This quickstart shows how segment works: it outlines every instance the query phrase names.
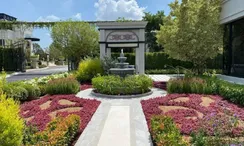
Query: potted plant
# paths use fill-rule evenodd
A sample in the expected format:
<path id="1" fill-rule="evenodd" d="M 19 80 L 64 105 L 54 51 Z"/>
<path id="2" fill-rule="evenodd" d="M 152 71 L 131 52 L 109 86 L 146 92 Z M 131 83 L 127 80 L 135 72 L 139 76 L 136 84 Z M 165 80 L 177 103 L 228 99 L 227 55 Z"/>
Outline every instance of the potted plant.
<path id="1" fill-rule="evenodd" d="M 30 57 L 31 63 L 31 67 L 34 69 L 38 68 L 39 55 L 31 55 Z"/>
<path id="2" fill-rule="evenodd" d="M 30 58 L 31 61 L 34 62 L 32 61 L 37 62 L 39 59 L 39 55 L 31 55 Z"/>

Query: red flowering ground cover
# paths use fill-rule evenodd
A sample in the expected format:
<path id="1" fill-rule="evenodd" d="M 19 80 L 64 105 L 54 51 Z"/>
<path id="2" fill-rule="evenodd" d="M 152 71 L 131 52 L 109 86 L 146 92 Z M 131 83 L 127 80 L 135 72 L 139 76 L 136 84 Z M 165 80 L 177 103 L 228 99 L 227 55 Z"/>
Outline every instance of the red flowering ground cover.
<path id="1" fill-rule="evenodd" d="M 163 82 L 162 80 L 162 82 L 160 81 L 156 82 L 155 80 L 153 83 L 153 87 L 165 90 L 167 90 L 167 82 Z"/>
<path id="2" fill-rule="evenodd" d="M 222 97 L 218 96 L 203 95 L 191 94 L 169 94 L 169 95 L 152 99 L 146 100 L 141 101 L 142 106 L 147 122 L 149 128 L 150 130 L 150 120 L 153 115 L 166 115 L 172 117 L 183 135 L 190 135 L 194 131 L 198 130 L 200 126 L 202 126 L 200 121 L 211 119 L 212 115 L 217 115 L 221 117 L 226 116 L 236 116 L 238 120 L 238 126 L 231 132 L 236 136 L 240 136 L 240 134 L 244 129 L 244 109 L 226 101 Z M 215 125 L 212 126 L 206 126 L 205 128 L 212 132 Z"/>
<path id="3" fill-rule="evenodd" d="M 54 118 L 58 116 L 63 116 L 65 117 L 71 114 L 75 114 L 80 116 L 81 122 L 80 129 L 79 133 L 83 133 L 82 132 L 85 128 L 89 122 L 100 104 L 100 101 L 95 100 L 83 99 L 79 98 L 74 95 L 57 95 L 53 96 L 47 95 L 43 97 L 43 98 L 25 103 L 21 105 L 21 115 L 27 122 L 27 124 L 31 124 L 36 126 L 40 130 L 44 130 L 47 124 L 48 123 Z"/>
<path id="4" fill-rule="evenodd" d="M 81 91 L 84 90 L 92 88 L 92 84 L 90 83 L 83 83 L 80 85 L 80 89 Z"/>

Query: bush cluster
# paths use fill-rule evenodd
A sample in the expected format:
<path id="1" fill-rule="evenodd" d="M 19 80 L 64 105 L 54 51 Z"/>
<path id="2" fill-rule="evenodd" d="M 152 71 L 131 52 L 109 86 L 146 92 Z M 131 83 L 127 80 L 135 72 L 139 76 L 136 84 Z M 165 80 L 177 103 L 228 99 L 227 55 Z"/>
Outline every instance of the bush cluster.
<path id="1" fill-rule="evenodd" d="M 32 127 L 27 128 L 26 133 L 27 135 L 23 142 L 26 146 L 39 145 L 63 145 L 70 145 L 71 143 L 78 131 L 80 126 L 80 117 L 76 115 L 69 115 L 67 118 L 59 117 L 50 122 L 45 130 L 41 132 L 37 132 L 37 130 L 33 130 Z"/>
<path id="2" fill-rule="evenodd" d="M 244 105 L 244 86 L 242 85 L 232 83 L 222 80 L 215 78 L 207 77 L 209 78 L 205 78 L 205 79 L 212 88 L 213 88 L 214 92 L 215 93 L 234 103 L 241 105 Z"/>
<path id="3" fill-rule="evenodd" d="M 187 146 L 187 144 L 183 139 L 181 135 L 179 130 L 171 117 L 164 116 L 160 115 L 162 116 L 156 116 L 152 117 L 151 121 L 151 125 L 150 129 L 153 140 L 154 143 L 158 146 Z"/>
<path id="4" fill-rule="evenodd" d="M 80 89 L 80 85 L 78 81 L 73 77 L 68 77 L 66 78 L 62 78 L 56 79 L 49 81 L 47 85 L 46 86 L 45 91 L 46 93 L 51 95 L 60 94 L 76 94 Z"/>
<path id="5" fill-rule="evenodd" d="M 146 53 L 145 56 L 145 69 L 148 70 L 156 70 L 165 69 L 165 66 L 175 66 L 173 67 L 180 66 L 186 68 L 193 68 L 193 67 L 192 63 L 188 62 L 181 61 L 170 58 L 169 57 L 168 55 L 163 52 L 155 52 L 153 53 Z M 210 58 L 207 62 L 206 68 L 213 69 L 222 69 L 222 56 L 221 54 L 216 57 L 217 58 L 211 59 Z M 125 53 L 125 55 L 127 58 L 127 62 L 131 64 L 135 64 L 135 53 Z M 116 58 L 120 56 L 120 53 L 112 53 L 112 57 Z M 170 69 L 172 68 L 167 68 Z"/>
<path id="6" fill-rule="evenodd" d="M 128 76 L 124 78 L 122 78 L 118 76 L 111 75 L 109 76 L 99 76 L 92 79 L 92 85 L 94 89 L 95 87 L 96 92 L 103 93 L 101 94 L 116 95 L 125 95 L 138 94 L 145 93 L 149 91 L 153 84 L 153 83 L 152 79 L 144 75 L 136 75 Z"/>
<path id="7" fill-rule="evenodd" d="M 78 69 L 76 73 L 76 77 L 78 81 L 83 82 L 91 81 L 92 78 L 99 74 L 103 74 L 104 71 L 103 70 L 102 64 L 99 58 L 93 58 L 95 59 L 89 58 L 85 58 L 87 59 L 82 60 L 79 65 Z"/>
<path id="8" fill-rule="evenodd" d="M 244 105 L 244 86 L 242 85 L 232 83 L 222 80 L 219 79 L 215 77 L 208 77 L 204 76 L 202 77 L 198 77 L 179 79 L 174 79 L 170 80 L 167 84 L 167 91 L 170 93 L 188 93 L 207 94 L 215 94 L 219 95 L 232 102 L 240 105 Z"/>
<path id="9" fill-rule="evenodd" d="M 5 83 L 3 86 L 3 91 L 7 96 L 8 97 L 12 98 L 16 100 L 23 101 L 27 100 L 31 100 L 35 99 L 39 97 L 41 93 L 39 88 L 38 86 L 34 86 L 30 84 L 26 84 L 22 82 L 15 82 L 11 83 Z"/>
<path id="10" fill-rule="evenodd" d="M 3 146 L 18 146 L 22 144 L 23 134 L 24 125 L 24 121 L 20 118 L 19 113 L 19 106 L 14 100 L 10 98 L 6 98 L 6 95 L 1 94 L 0 97 L 0 145 Z"/>
<path id="11" fill-rule="evenodd" d="M 214 92 L 211 86 L 208 86 L 208 83 L 204 80 L 200 78 L 196 77 L 191 78 L 175 79 L 171 79 L 167 84 L 167 89 L 168 93 L 189 93 L 206 94 L 210 94 Z"/>

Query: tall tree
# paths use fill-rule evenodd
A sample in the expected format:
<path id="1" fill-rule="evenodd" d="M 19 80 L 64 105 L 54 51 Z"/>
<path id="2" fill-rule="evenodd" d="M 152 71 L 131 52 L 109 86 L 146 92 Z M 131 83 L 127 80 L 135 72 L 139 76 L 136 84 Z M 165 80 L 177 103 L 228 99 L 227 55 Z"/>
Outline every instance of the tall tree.
<path id="1" fill-rule="evenodd" d="M 49 47 L 49 51 L 48 49 L 50 59 L 57 60 L 61 57 L 65 57 L 64 56 L 60 50 L 59 48 L 58 50 L 57 46 L 56 48 L 53 42 Z"/>
<path id="2" fill-rule="evenodd" d="M 222 28 L 219 23 L 219 20 L 221 8 L 221 0 L 182 0 L 181 4 L 178 0 L 176 0 L 169 5 L 171 9 L 170 13 L 164 20 L 164 25 L 161 26 L 160 30 L 157 34 L 158 43 L 164 46 L 164 51 L 172 58 L 184 61 L 189 61 L 193 63 L 196 73 L 201 73 L 206 65 L 206 61 L 217 56 L 222 46 L 222 39 L 223 37 Z"/>
<path id="3" fill-rule="evenodd" d="M 80 60 L 85 57 L 88 56 L 92 56 L 98 53 L 98 41 L 99 37 L 98 32 L 95 27 L 85 22 L 78 22 L 66 21 L 68 22 L 58 23 L 53 26 L 51 34 L 53 41 L 54 45 L 57 49 L 61 51 L 64 56 L 65 57 L 71 59 L 75 62 L 75 67 L 77 67 Z"/>
<path id="4" fill-rule="evenodd" d="M 45 52 L 38 43 L 33 43 L 33 52 L 35 55 L 39 55 L 40 60 L 45 59 L 46 59 L 46 53 Z"/>
<path id="5" fill-rule="evenodd" d="M 163 25 L 163 18 L 165 17 L 164 12 L 165 11 L 159 11 L 155 14 L 152 14 L 148 12 L 146 12 L 144 17 L 143 18 L 144 21 L 148 21 L 148 23 L 146 27 L 146 39 L 148 46 L 151 49 L 149 50 L 155 52 L 159 51 L 162 51 L 163 49 L 163 47 L 157 43 L 156 32 L 156 31 L 160 30 L 160 25 Z"/>

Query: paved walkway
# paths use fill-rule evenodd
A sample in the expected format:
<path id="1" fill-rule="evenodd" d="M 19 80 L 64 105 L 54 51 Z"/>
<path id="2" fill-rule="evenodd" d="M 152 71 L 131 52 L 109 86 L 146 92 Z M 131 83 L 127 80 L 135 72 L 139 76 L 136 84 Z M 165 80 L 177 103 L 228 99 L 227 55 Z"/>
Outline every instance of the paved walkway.
<path id="1" fill-rule="evenodd" d="M 166 91 L 154 88 L 153 89 L 153 94 L 145 97 L 132 99 L 111 99 L 95 97 L 91 95 L 92 89 L 85 90 L 78 93 L 77 96 L 81 98 L 92 99 L 96 99 L 101 101 L 100 105 L 87 126 L 78 140 L 75 146 L 152 146 L 152 144 L 150 136 L 145 118 L 140 102 L 141 100 L 148 99 L 154 97 L 166 96 Z"/>
<path id="2" fill-rule="evenodd" d="M 7 80 L 9 82 L 11 82 L 23 80 L 29 80 L 34 78 L 46 76 L 57 73 L 67 72 L 68 70 L 68 66 L 52 66 L 50 67 L 45 68 L 41 69 L 37 69 L 29 70 L 28 71 L 23 73 L 19 73 L 15 75 L 8 77 Z"/>

